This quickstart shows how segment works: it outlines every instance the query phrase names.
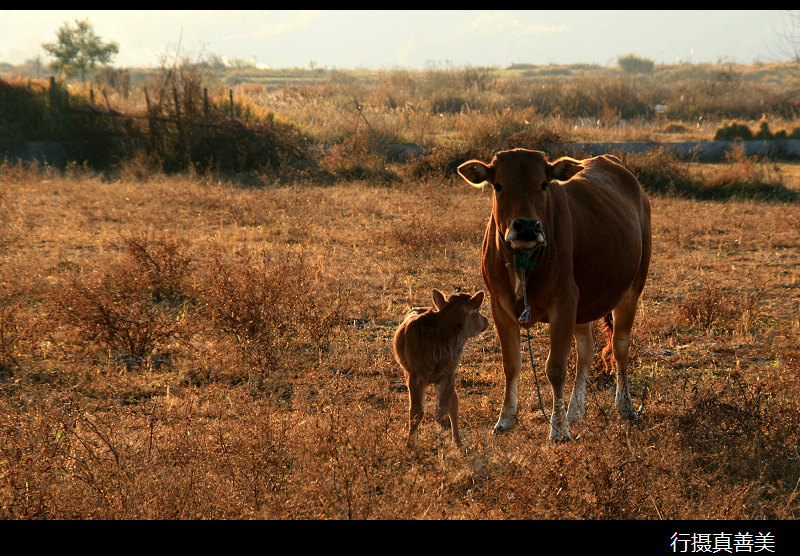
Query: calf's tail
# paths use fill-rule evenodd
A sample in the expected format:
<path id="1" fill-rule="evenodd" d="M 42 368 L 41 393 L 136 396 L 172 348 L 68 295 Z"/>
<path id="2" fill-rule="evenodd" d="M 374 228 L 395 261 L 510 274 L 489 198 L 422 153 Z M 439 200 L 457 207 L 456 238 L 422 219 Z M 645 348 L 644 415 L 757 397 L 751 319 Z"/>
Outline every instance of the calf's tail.
<path id="1" fill-rule="evenodd" d="M 613 331 L 613 317 L 611 313 L 604 316 L 603 322 L 604 322 L 607 339 L 607 344 L 603 349 L 601 353 L 601 357 L 604 366 L 604 370 L 608 372 L 613 372 L 614 368 L 614 362 L 612 341 Z M 607 363 L 606 356 L 611 352 L 610 365 Z"/>

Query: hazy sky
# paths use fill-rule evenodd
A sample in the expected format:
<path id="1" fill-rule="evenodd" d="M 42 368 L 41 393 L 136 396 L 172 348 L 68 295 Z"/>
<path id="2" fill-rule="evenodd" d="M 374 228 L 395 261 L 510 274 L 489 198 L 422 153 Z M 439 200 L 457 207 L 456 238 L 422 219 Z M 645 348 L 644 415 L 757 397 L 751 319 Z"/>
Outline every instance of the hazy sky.
<path id="1" fill-rule="evenodd" d="M 448 11 L 176 11 L 18 10 L 0 12 L 0 61 L 18 64 L 39 55 L 48 60 L 40 44 L 55 40 L 57 30 L 65 21 L 88 18 L 101 38 L 118 42 L 120 48 L 114 66 L 157 66 L 163 56 L 173 57 L 179 45 L 180 53 L 194 60 L 212 54 L 229 59 L 240 58 L 274 68 L 318 66 L 333 69 L 367 68 L 371 69 L 418 68 L 447 65 L 462 66 L 506 66 L 512 63 L 556 64 L 587 63 L 615 66 L 618 56 L 632 53 L 661 63 L 722 61 L 748 64 L 754 61 L 775 61 L 784 59 L 777 37 L 789 16 L 782 11 Z"/>

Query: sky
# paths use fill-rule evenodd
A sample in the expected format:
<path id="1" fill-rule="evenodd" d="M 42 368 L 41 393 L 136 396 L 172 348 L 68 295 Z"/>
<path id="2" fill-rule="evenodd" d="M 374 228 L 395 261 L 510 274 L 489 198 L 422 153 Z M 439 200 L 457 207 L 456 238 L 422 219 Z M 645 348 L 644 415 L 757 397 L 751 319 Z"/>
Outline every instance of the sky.
<path id="1" fill-rule="evenodd" d="M 40 45 L 54 41 L 60 25 L 88 18 L 101 38 L 119 43 L 119 53 L 112 64 L 117 67 L 158 67 L 163 59 L 173 60 L 176 53 L 197 61 L 213 55 L 229 60 L 238 59 L 273 68 L 382 69 L 427 69 L 439 67 L 486 66 L 505 67 L 513 63 L 550 64 L 590 63 L 613 67 L 620 56 L 634 54 L 660 64 L 717 62 L 744 63 L 782 61 L 789 58 L 778 39 L 791 17 L 785 11 L 685 10 L 562 11 L 514 10 L 320 10 L 279 11 L 107 10 L 0 10 L 0 62 L 20 64 L 37 56 L 50 60 Z"/>

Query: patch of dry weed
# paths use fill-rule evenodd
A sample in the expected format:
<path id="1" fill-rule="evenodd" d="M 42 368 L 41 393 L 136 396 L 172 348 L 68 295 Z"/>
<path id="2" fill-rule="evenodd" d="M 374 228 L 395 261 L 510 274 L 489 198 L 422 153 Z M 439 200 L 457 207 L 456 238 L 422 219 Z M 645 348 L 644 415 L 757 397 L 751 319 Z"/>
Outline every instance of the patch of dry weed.
<path id="1" fill-rule="evenodd" d="M 800 478 L 798 393 L 800 277 L 796 263 L 800 248 L 795 205 L 750 201 L 701 201 L 653 195 L 654 258 L 633 333 L 631 387 L 639 417 L 629 429 L 619 422 L 599 358 L 589 382 L 587 415 L 569 445 L 549 445 L 533 382 L 538 379 L 547 408 L 550 394 L 541 372 L 535 378 L 527 361 L 520 382 L 520 422 L 509 435 L 490 435 L 503 396 L 499 349 L 493 327 L 469 345 L 457 373 L 465 450 L 441 441 L 431 415 L 423 421 L 417 450 L 405 450 L 407 395 L 389 346 L 394 328 L 410 306 L 430 305 L 430 289 L 472 291 L 483 288 L 479 269 L 481 237 L 491 208 L 488 193 L 431 179 L 376 187 L 366 182 L 256 189 L 179 176 L 108 183 L 90 174 L 59 175 L 2 167 L 3 214 L 19 233 L 3 234 L 0 341 L 0 513 L 3 518 L 288 519 L 452 518 L 623 519 L 796 519 L 800 513 L 796 482 Z M 540 368 L 547 351 L 546 327 L 536 326 L 533 347 Z M 142 336 L 129 349 L 111 333 L 113 322 Z M 151 362 L 127 366 L 114 352 L 127 350 Z"/>

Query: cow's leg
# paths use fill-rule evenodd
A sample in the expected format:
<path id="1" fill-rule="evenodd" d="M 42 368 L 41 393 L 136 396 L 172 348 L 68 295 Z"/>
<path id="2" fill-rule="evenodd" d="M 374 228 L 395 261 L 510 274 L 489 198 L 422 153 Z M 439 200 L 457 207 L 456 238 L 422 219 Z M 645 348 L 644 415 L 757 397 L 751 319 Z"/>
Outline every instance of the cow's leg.
<path id="1" fill-rule="evenodd" d="M 592 364 L 594 355 L 594 343 L 592 335 L 592 323 L 576 324 L 574 336 L 577 354 L 576 376 L 571 398 L 568 409 L 567 416 L 568 421 L 580 423 L 586 410 L 585 401 L 586 387 L 589 370 Z"/>
<path id="2" fill-rule="evenodd" d="M 550 318 L 550 351 L 546 363 L 546 373 L 553 392 L 553 407 L 551 417 L 551 423 L 550 439 L 554 441 L 571 440 L 568 423 L 566 416 L 564 397 L 564 385 L 568 368 L 568 357 L 575 328 L 575 315 L 574 311 L 562 311 L 554 318 Z"/>
<path id="3" fill-rule="evenodd" d="M 423 408 L 425 384 L 420 380 L 409 378 L 407 381 L 410 401 L 409 406 L 409 430 L 407 442 L 407 447 L 413 447 L 414 441 L 414 437 L 423 417 Z"/>
<path id="4" fill-rule="evenodd" d="M 458 424 L 458 397 L 455 388 L 454 372 L 440 381 L 437 386 L 437 419 L 443 431 L 446 427 L 449 419 L 453 440 L 457 446 L 461 446 Z"/>
<path id="5" fill-rule="evenodd" d="M 501 347 L 503 367 L 505 378 L 505 388 L 503 404 L 498 420 L 493 429 L 493 433 L 499 433 L 511 429 L 516 423 L 518 409 L 517 398 L 518 380 L 522 365 L 519 322 L 504 311 L 494 306 L 494 298 L 492 298 L 492 312 Z"/>
<path id="6" fill-rule="evenodd" d="M 635 417 L 635 413 L 631 400 L 627 375 L 630 340 L 630 335 L 640 293 L 632 289 L 625 294 L 622 300 L 612 312 L 613 319 L 612 349 L 616 370 L 616 387 L 615 404 L 618 412 L 624 419 L 631 419 Z"/>

